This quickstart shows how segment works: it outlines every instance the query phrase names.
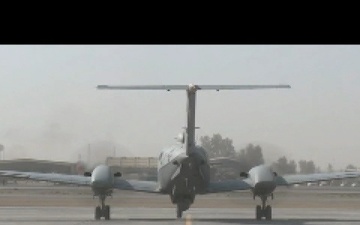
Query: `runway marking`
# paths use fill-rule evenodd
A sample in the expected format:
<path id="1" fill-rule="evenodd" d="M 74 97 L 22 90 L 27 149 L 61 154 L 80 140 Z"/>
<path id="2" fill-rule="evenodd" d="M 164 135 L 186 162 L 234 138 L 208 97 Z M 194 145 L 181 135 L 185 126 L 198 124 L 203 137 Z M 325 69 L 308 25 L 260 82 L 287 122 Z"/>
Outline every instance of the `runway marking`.
<path id="1" fill-rule="evenodd" d="M 191 214 L 187 214 L 185 220 L 185 225 L 192 225 L 191 218 Z"/>

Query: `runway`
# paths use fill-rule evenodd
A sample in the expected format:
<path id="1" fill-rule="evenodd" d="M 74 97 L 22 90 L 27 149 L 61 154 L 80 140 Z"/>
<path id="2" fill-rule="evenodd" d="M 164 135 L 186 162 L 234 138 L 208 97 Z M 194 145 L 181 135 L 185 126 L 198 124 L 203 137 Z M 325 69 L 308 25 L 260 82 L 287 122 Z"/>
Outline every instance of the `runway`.
<path id="1" fill-rule="evenodd" d="M 343 224 L 360 224 L 360 216 L 358 210 L 349 210 L 343 211 L 336 209 L 328 210 L 330 209 L 273 209 L 273 221 L 257 221 L 253 219 L 254 209 L 250 208 L 232 209 L 197 208 L 191 209 L 184 213 L 184 218 L 180 219 L 174 219 L 174 209 L 166 208 L 112 208 L 111 221 L 102 220 L 98 221 L 93 220 L 93 208 L 87 207 L 0 207 L 0 224 L 3 225 L 46 225 L 50 224 L 59 225 L 107 224 L 129 224 L 150 225 L 155 224 L 159 225 L 166 224 L 197 225 L 214 224 L 282 224 L 305 225 L 313 225 L 328 224 L 332 225 Z"/>
<path id="2" fill-rule="evenodd" d="M 170 202 L 169 196 L 125 191 L 115 191 L 113 197 L 108 199 L 107 204 L 111 205 L 111 221 L 94 221 L 94 209 L 98 201 L 92 198 L 91 189 L 84 187 L 14 186 L 0 187 L 0 225 L 44 225 L 53 224 L 57 225 L 110 224 L 129 224 L 152 225 L 174 224 L 191 225 L 198 224 L 202 225 L 209 224 L 213 225 L 220 224 L 282 224 L 311 225 L 328 224 L 332 225 L 343 224 L 360 224 L 360 188 L 318 187 L 278 188 L 275 192 L 275 200 L 270 200 L 273 210 L 273 221 L 255 221 L 255 206 L 260 203 L 259 199 L 253 200 L 251 195 L 248 191 L 206 195 L 197 196 L 194 203 L 188 211 L 184 212 L 182 219 L 175 219 L 175 207 Z"/>

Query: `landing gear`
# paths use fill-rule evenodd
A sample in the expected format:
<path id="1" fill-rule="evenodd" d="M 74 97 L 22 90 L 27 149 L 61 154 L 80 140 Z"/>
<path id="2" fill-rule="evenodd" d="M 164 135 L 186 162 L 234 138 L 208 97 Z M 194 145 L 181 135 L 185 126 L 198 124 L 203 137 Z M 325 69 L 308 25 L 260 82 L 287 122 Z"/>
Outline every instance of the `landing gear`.
<path id="1" fill-rule="evenodd" d="M 261 220 L 262 214 L 261 206 L 259 205 L 257 205 L 256 208 L 256 218 L 257 220 Z"/>
<path id="2" fill-rule="evenodd" d="M 266 220 L 271 220 L 272 218 L 272 209 L 270 205 L 267 205 L 265 209 L 265 216 Z"/>
<path id="3" fill-rule="evenodd" d="M 177 203 L 176 206 L 176 214 L 178 219 L 183 217 L 182 216 L 183 211 L 184 211 L 188 210 L 191 204 L 191 201 L 187 199 L 183 199 L 182 201 Z"/>
<path id="4" fill-rule="evenodd" d="M 261 206 L 259 205 L 256 206 L 256 219 L 261 221 L 262 217 L 266 218 L 266 220 L 271 220 L 272 218 L 272 209 L 270 205 L 266 205 L 267 197 L 268 196 L 261 196 L 262 204 Z"/>
<path id="5" fill-rule="evenodd" d="M 108 205 L 106 205 L 104 209 L 104 214 L 105 220 L 110 220 L 110 206 Z"/>
<path id="6" fill-rule="evenodd" d="M 97 206 L 95 209 L 95 220 L 100 220 L 101 216 L 101 210 L 100 206 Z"/>
<path id="7" fill-rule="evenodd" d="M 95 209 L 95 220 L 100 220 L 102 216 L 103 218 L 104 216 L 105 220 L 110 220 L 110 207 L 109 205 L 105 205 L 105 200 L 106 196 L 105 195 L 101 195 L 100 197 L 99 195 L 99 201 L 101 205 L 102 206 L 97 206 Z"/>
<path id="8" fill-rule="evenodd" d="M 176 211 L 177 217 L 178 219 L 182 218 L 182 215 L 183 211 L 182 211 L 180 206 L 178 205 L 180 204 L 177 204 Z"/>
<path id="9" fill-rule="evenodd" d="M 195 197 L 195 190 L 193 186 L 188 184 L 188 183 L 187 179 L 183 180 L 186 182 L 182 183 L 178 183 L 178 185 L 174 185 L 172 189 L 172 191 L 170 195 L 170 198 L 173 204 L 176 204 L 176 216 L 178 219 L 182 218 L 182 215 L 184 211 L 188 210 L 191 204 L 193 204 Z"/>

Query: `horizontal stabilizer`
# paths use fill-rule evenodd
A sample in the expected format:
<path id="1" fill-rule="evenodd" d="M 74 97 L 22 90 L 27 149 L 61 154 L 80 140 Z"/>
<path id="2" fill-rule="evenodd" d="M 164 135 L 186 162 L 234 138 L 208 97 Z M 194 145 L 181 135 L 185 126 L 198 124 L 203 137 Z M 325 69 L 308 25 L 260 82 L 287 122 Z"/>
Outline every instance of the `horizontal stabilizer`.
<path id="1" fill-rule="evenodd" d="M 186 90 L 190 88 L 194 88 L 197 90 L 218 90 L 216 91 L 223 90 L 241 90 L 262 89 L 283 88 L 291 88 L 291 86 L 289 85 L 139 85 L 119 86 L 103 85 L 99 85 L 98 84 L 97 89 L 104 90 L 168 90 L 166 91 L 175 90 Z"/>

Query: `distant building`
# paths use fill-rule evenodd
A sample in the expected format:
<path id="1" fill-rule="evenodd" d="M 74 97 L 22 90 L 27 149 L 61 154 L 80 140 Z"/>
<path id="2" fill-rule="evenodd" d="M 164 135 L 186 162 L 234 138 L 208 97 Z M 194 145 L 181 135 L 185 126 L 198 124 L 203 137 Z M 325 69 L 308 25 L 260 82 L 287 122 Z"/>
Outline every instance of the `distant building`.
<path id="1" fill-rule="evenodd" d="M 1 160 L 0 163 L 0 170 L 13 170 L 33 172 L 50 173 L 76 174 L 77 174 L 76 165 L 76 163 L 65 162 L 51 161 L 46 160 L 26 159 L 15 159 L 13 160 Z"/>
<path id="2" fill-rule="evenodd" d="M 211 168 L 210 173 L 211 171 L 211 180 L 215 180 L 217 181 L 222 180 L 235 179 L 239 178 L 240 170 L 240 166 L 239 161 L 232 159 L 234 158 L 228 157 L 217 157 L 213 158 L 210 158 L 209 161 Z"/>
<path id="3" fill-rule="evenodd" d="M 117 166 L 127 168 L 157 168 L 157 158 L 153 157 L 107 157 L 106 160 L 106 165 L 111 166 Z"/>
<path id="4" fill-rule="evenodd" d="M 157 180 L 157 158 L 153 157 L 107 157 L 106 160 L 106 165 L 107 165 L 112 168 L 113 172 L 121 172 L 123 176 L 123 177 L 133 179 L 134 179 Z"/>

